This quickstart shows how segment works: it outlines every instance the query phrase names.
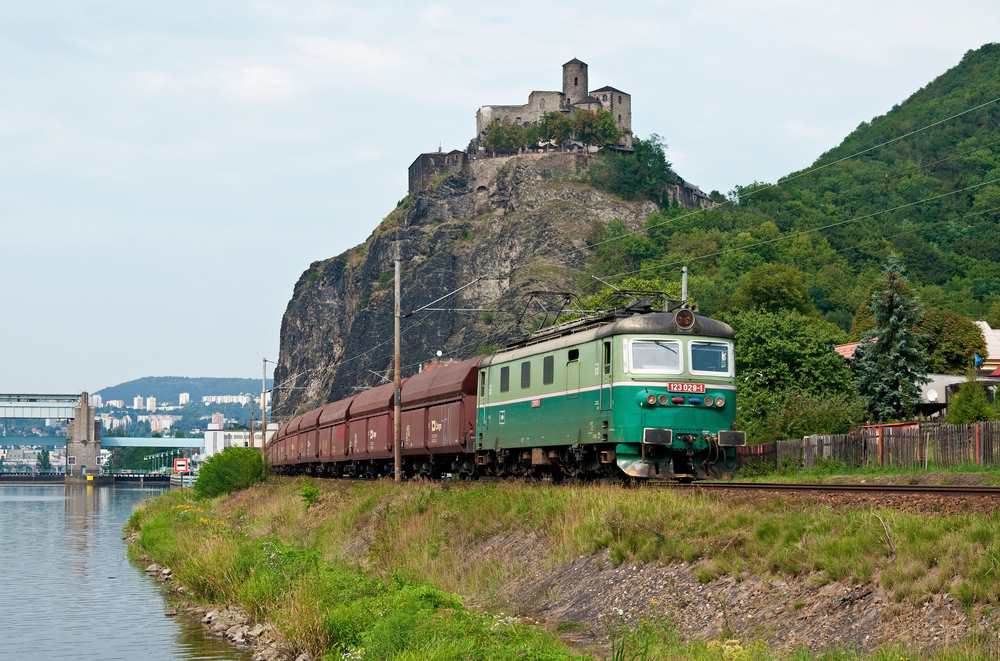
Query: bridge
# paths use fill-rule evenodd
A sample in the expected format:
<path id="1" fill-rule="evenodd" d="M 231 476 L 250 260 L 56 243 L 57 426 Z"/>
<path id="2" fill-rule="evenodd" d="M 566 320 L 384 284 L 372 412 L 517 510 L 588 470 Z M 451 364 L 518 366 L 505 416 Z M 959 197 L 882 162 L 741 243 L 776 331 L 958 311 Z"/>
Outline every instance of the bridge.
<path id="1" fill-rule="evenodd" d="M 95 419 L 95 408 L 89 405 L 89 396 L 86 391 L 79 395 L 53 394 L 0 394 L 0 419 L 58 419 L 69 420 L 65 437 L 0 437 L 0 444 L 11 445 L 39 445 L 47 447 L 66 447 L 66 481 L 87 480 L 87 470 L 89 466 L 92 476 L 99 473 L 98 459 L 102 444 L 107 447 L 203 448 L 203 442 L 199 439 L 144 437 L 111 437 L 101 440 L 101 422 Z"/>
<path id="2" fill-rule="evenodd" d="M 146 437 L 125 437 L 112 436 L 100 438 L 102 448 L 117 447 L 145 447 L 191 449 L 201 449 L 205 446 L 202 438 Z M 28 445 L 49 448 L 62 447 L 66 445 L 66 438 L 59 436 L 26 436 L 20 437 L 9 436 L 0 438 L 0 445 Z"/>

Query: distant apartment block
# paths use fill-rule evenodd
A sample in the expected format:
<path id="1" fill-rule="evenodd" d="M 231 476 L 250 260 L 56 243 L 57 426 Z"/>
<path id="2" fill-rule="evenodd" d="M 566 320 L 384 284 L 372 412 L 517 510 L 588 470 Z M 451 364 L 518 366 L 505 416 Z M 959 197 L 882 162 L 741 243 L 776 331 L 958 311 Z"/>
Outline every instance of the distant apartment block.
<path id="1" fill-rule="evenodd" d="M 104 413 L 99 416 L 102 425 L 102 429 L 107 430 L 115 430 L 121 428 L 126 428 L 134 423 L 130 415 L 125 415 L 120 418 L 117 418 L 110 414 Z"/>
<path id="2" fill-rule="evenodd" d="M 225 419 L 222 413 L 217 412 L 212 414 L 212 424 L 219 425 L 221 429 L 221 426 L 225 424 Z"/>
<path id="3" fill-rule="evenodd" d="M 133 400 L 132 408 L 139 410 L 145 409 L 145 399 L 141 395 L 137 395 Z"/>
<path id="4" fill-rule="evenodd" d="M 95 408 L 99 408 L 103 407 L 103 400 L 101 395 L 97 394 L 89 395 L 89 404 Z"/>
<path id="5" fill-rule="evenodd" d="M 183 416 L 178 416 L 159 414 L 158 415 L 142 416 L 137 417 L 137 422 L 149 422 L 151 432 L 169 432 L 173 424 L 181 420 Z"/>
<path id="6" fill-rule="evenodd" d="M 107 406 L 117 408 L 124 408 L 125 404 L 124 400 L 108 400 L 106 403 Z"/>
<path id="7" fill-rule="evenodd" d="M 184 406 L 190 402 L 190 393 L 180 393 L 178 402 L 180 406 Z"/>
<path id="8" fill-rule="evenodd" d="M 253 400 L 259 407 L 261 398 L 250 394 L 239 394 L 241 395 L 202 396 L 202 402 L 207 405 L 212 404 L 240 404 L 242 407 L 247 405 Z M 270 393 L 266 393 L 265 398 L 265 402 L 269 405 L 271 400 Z"/>
<path id="9" fill-rule="evenodd" d="M 146 410 L 154 413 L 157 409 L 157 402 L 155 397 L 150 397 L 146 399 Z"/>

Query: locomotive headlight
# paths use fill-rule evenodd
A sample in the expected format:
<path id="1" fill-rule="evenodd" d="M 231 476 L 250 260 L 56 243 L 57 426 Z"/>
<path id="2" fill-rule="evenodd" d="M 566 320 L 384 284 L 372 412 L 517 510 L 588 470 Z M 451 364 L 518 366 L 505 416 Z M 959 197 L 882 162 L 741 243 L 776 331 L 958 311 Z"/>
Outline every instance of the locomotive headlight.
<path id="1" fill-rule="evenodd" d="M 720 408 L 724 406 L 725 404 L 725 400 L 724 398 L 720 396 L 715 399 L 715 405 Z"/>
<path id="2" fill-rule="evenodd" d="M 706 396 L 703 400 L 704 405 L 709 407 L 713 405 L 714 399 L 710 396 Z"/>
<path id="3" fill-rule="evenodd" d="M 654 394 L 648 394 L 646 398 L 646 402 L 651 406 L 655 405 L 657 402 L 657 396 Z"/>
<path id="4" fill-rule="evenodd" d="M 667 396 L 668 395 L 662 394 L 658 396 L 658 401 L 660 405 L 665 405 L 667 404 L 669 400 Z"/>

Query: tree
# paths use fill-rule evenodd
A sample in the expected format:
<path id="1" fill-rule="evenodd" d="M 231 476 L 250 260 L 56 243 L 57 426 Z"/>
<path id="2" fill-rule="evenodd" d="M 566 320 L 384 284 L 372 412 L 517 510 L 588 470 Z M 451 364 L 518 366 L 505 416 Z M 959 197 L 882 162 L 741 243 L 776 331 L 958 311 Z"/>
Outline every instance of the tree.
<path id="1" fill-rule="evenodd" d="M 870 417 L 877 422 L 910 417 L 920 399 L 920 385 L 927 382 L 927 359 L 920 346 L 927 338 L 916 330 L 923 320 L 924 312 L 904 277 L 904 266 L 894 254 L 886 260 L 882 273 L 882 280 L 877 284 L 869 301 L 869 306 L 875 326 L 863 336 L 855 352 L 851 365 L 859 394 L 867 401 Z"/>
<path id="2" fill-rule="evenodd" d="M 46 471 L 51 469 L 52 467 L 50 460 L 50 452 L 44 448 L 37 453 L 36 464 L 38 470 Z"/>
<path id="3" fill-rule="evenodd" d="M 573 122 L 568 116 L 561 112 L 555 111 L 551 111 L 544 114 L 540 126 L 540 134 L 541 138 L 552 141 L 559 145 L 569 140 L 573 132 Z"/>
<path id="4" fill-rule="evenodd" d="M 989 312 L 982 318 L 992 329 L 1000 329 L 1000 303 L 998 303 L 993 305 Z"/>
<path id="5" fill-rule="evenodd" d="M 720 303 L 721 311 L 761 310 L 768 312 L 794 311 L 805 316 L 816 317 L 818 313 L 800 272 L 795 268 L 781 264 L 765 264 L 746 273 L 741 277 L 734 292 Z"/>
<path id="6" fill-rule="evenodd" d="M 652 134 L 648 140 L 636 139 L 633 144 L 634 150 L 631 154 L 608 154 L 591 165 L 590 169 L 591 179 L 594 186 L 628 200 L 651 199 L 662 206 L 665 204 L 667 187 L 676 183 L 676 176 L 666 158 L 664 145 L 658 135 Z"/>
<path id="7" fill-rule="evenodd" d="M 773 440 L 774 430 L 767 427 L 767 416 L 777 414 L 787 393 L 794 393 L 808 398 L 823 399 L 836 398 L 847 405 L 852 393 L 851 375 L 840 356 L 831 347 L 844 339 L 844 333 L 827 322 L 792 311 L 772 312 L 750 310 L 722 316 L 733 328 L 736 336 L 735 361 L 737 380 L 737 414 L 740 427 L 745 429 L 753 442 Z"/>
<path id="8" fill-rule="evenodd" d="M 946 421 L 952 424 L 965 424 L 983 421 L 990 421 L 1000 419 L 1000 410 L 988 402 L 987 393 L 981 382 L 977 381 L 977 376 L 975 367 L 971 367 L 966 370 L 966 381 L 960 385 L 956 394 L 948 403 Z"/>
<path id="9" fill-rule="evenodd" d="M 928 372 L 947 374 L 961 374 L 973 363 L 975 353 L 983 357 L 986 353 L 986 343 L 981 330 L 976 324 L 967 318 L 952 312 L 928 308 L 925 312 L 925 316 L 917 330 L 921 333 L 927 335 L 927 340 L 922 347 L 928 355 Z"/>
<path id="10" fill-rule="evenodd" d="M 618 144 L 622 135 L 611 113 L 603 110 L 593 111 L 580 110 L 575 113 L 573 119 L 573 126 L 575 137 L 589 149 L 592 144 L 601 147 Z"/>
<path id="11" fill-rule="evenodd" d="M 489 151 L 513 151 L 518 149 L 527 145 L 526 140 L 527 136 L 524 129 L 521 125 L 508 122 L 506 123 L 492 123 L 487 127 L 484 142 L 485 148 Z"/>

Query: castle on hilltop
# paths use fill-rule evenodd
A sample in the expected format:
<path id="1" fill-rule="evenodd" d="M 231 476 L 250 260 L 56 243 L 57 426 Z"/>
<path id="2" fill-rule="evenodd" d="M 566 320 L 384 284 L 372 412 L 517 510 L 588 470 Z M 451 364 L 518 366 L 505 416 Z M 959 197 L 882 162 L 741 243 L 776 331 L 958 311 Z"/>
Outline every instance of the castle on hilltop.
<path id="1" fill-rule="evenodd" d="M 494 158 L 488 158 L 483 146 L 487 129 L 492 123 L 530 125 L 539 123 L 547 112 L 558 111 L 571 117 L 575 112 L 581 110 L 591 111 L 604 110 L 611 113 L 622 135 L 616 151 L 630 152 L 634 148 L 631 121 L 631 95 L 610 85 L 589 91 L 588 64 L 574 58 L 562 66 L 562 91 L 531 91 L 526 104 L 517 106 L 489 105 L 480 107 L 476 115 L 477 135 L 470 143 L 468 151 L 459 150 L 430 152 L 418 155 L 408 169 L 409 195 L 422 190 L 431 182 L 464 170 L 475 164 L 475 177 L 482 181 L 477 185 L 481 191 L 486 191 L 485 183 L 508 158 L 536 158 L 548 153 L 548 147 L 533 146 L 528 148 L 529 155 L 521 156 L 522 150 L 509 154 L 493 154 Z M 710 208 L 714 203 L 699 187 L 678 177 L 675 185 L 667 192 L 667 196 L 687 208 Z M 570 148 L 576 150 L 584 146 L 575 141 Z"/>
<path id="2" fill-rule="evenodd" d="M 476 117 L 477 141 L 480 145 L 490 123 L 530 125 L 539 123 L 545 113 L 555 111 L 570 115 L 579 110 L 595 111 L 604 110 L 610 113 L 615 119 L 622 136 L 619 147 L 628 150 L 632 150 L 631 109 L 631 98 L 629 94 L 610 86 L 605 86 L 590 92 L 587 64 L 575 58 L 562 65 L 562 91 L 532 91 L 529 95 L 527 104 L 517 106 L 495 105 L 483 106 L 478 109 Z"/>

